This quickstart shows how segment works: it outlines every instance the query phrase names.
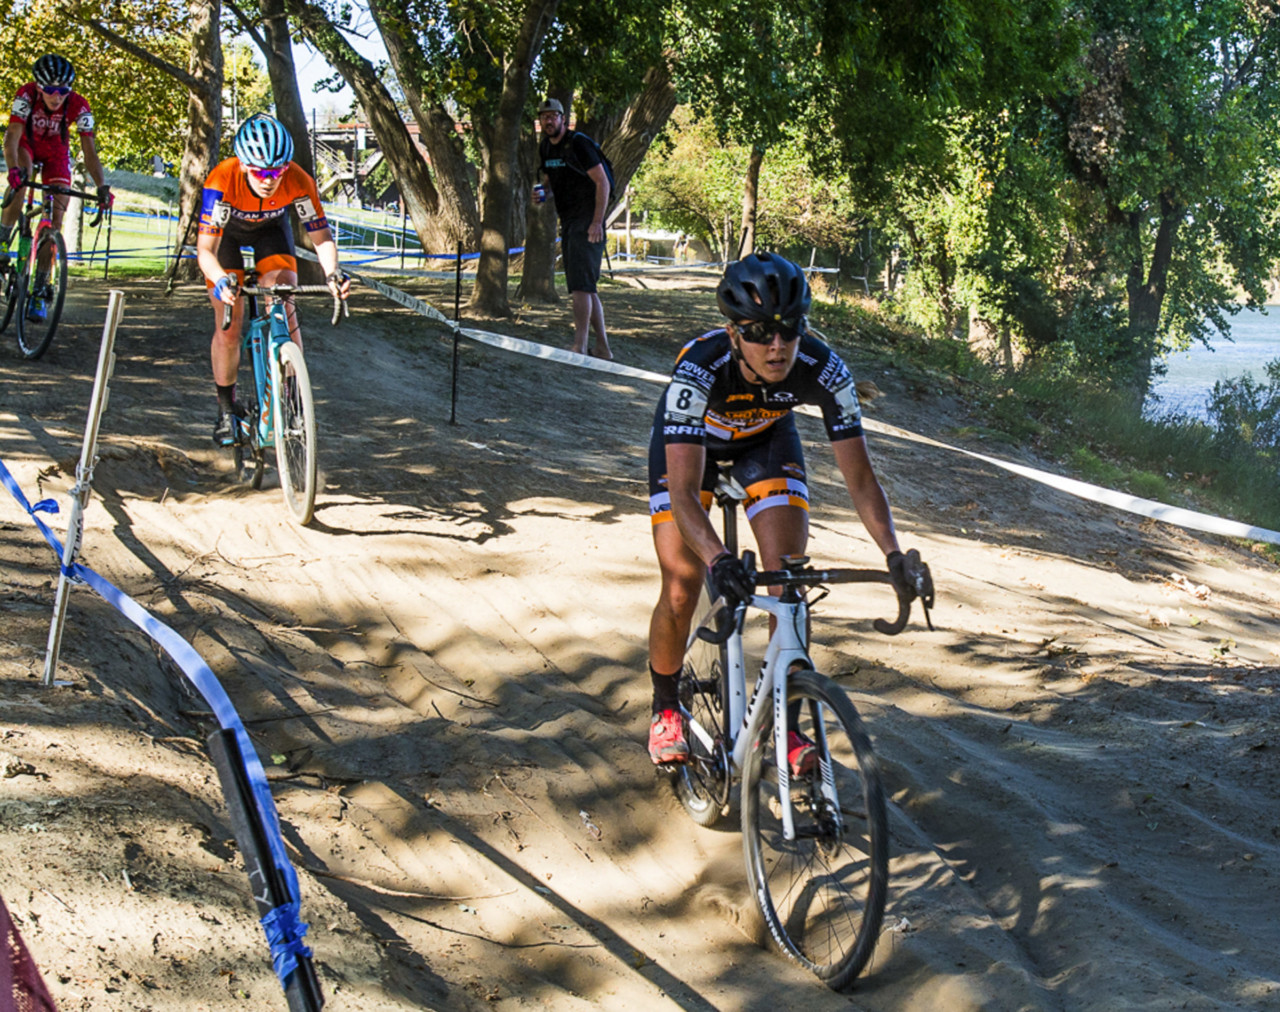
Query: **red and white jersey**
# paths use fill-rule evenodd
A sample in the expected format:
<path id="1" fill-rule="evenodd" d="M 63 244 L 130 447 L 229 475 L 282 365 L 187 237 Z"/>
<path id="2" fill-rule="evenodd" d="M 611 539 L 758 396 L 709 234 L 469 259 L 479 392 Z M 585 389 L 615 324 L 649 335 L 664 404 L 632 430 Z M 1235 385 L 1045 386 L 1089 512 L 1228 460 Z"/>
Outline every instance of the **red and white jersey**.
<path id="1" fill-rule="evenodd" d="M 95 130 L 94 118 L 87 99 L 72 90 L 57 111 L 51 112 L 46 106 L 34 81 L 21 86 L 14 99 L 9 122 L 23 125 L 25 135 L 34 147 L 42 147 L 52 143 L 61 146 L 68 135 L 68 127 L 73 124 L 80 135 L 92 135 Z"/>

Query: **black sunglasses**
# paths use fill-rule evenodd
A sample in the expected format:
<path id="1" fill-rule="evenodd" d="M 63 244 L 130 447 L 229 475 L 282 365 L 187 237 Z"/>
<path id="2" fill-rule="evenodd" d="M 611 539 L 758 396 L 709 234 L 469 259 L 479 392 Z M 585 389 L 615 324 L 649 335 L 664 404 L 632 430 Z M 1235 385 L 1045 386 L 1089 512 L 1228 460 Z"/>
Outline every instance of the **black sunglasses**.
<path id="1" fill-rule="evenodd" d="M 779 336 L 784 343 L 790 343 L 800 337 L 804 331 L 805 317 L 796 317 L 775 322 L 761 321 L 738 325 L 742 340 L 752 344 L 767 345 L 772 343 L 775 335 Z"/>

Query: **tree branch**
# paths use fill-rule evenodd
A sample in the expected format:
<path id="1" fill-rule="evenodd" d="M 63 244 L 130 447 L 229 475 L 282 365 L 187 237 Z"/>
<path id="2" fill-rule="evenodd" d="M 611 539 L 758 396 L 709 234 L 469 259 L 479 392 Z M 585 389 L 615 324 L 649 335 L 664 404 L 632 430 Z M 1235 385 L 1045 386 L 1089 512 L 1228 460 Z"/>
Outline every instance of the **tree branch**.
<path id="1" fill-rule="evenodd" d="M 187 71 L 155 55 L 92 18 L 77 13 L 75 17 L 114 46 L 123 50 L 138 59 L 158 69 L 175 79 L 189 89 L 195 91 L 204 91 L 204 85 Z"/>
<path id="2" fill-rule="evenodd" d="M 224 6 L 230 9 L 234 14 L 242 27 L 266 58 L 270 59 L 271 51 L 265 38 L 259 31 L 251 19 L 247 17 L 235 0 L 223 0 Z"/>

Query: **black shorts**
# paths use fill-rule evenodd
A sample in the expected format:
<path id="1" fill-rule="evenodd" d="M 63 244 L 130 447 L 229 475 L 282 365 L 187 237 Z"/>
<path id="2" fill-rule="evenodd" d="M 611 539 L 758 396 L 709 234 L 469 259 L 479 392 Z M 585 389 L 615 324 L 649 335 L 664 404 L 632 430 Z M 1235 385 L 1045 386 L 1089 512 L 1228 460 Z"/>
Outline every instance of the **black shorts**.
<path id="1" fill-rule="evenodd" d="M 233 222 L 224 228 L 217 254 L 218 263 L 224 270 L 235 273 L 242 279 L 245 265 L 242 247 L 253 249 L 256 270 L 260 273 L 272 270 L 284 269 L 298 271 L 293 236 L 286 215 L 252 228 L 237 227 Z"/>
<path id="2" fill-rule="evenodd" d="M 563 225 L 561 234 L 562 256 L 568 292 L 596 293 L 605 246 L 605 241 L 591 242 L 587 239 L 590 222 L 570 222 Z"/>
<path id="3" fill-rule="evenodd" d="M 776 422 L 760 437 L 735 443 L 710 438 L 706 442 L 707 459 L 701 487 L 703 508 L 710 509 L 716 478 L 716 462 L 724 460 L 733 461 L 732 475 L 749 495 L 744 505 L 748 520 L 763 510 L 776 506 L 793 505 L 808 510 L 809 495 L 802 447 L 792 414 L 787 414 Z M 662 434 L 665 395 L 660 401 L 651 434 L 649 450 L 649 484 L 651 523 L 655 525 L 673 520 L 667 483 L 666 445 Z"/>

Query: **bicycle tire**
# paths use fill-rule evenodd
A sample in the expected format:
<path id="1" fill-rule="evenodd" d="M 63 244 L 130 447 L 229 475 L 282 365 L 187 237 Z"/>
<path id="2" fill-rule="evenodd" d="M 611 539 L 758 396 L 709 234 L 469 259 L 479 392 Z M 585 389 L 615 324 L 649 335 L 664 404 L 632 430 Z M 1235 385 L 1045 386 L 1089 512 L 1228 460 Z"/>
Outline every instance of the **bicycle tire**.
<path id="1" fill-rule="evenodd" d="M 19 349 L 27 359 L 36 360 L 43 356 L 54 339 L 64 302 L 67 285 L 67 256 L 64 237 L 58 231 L 47 230 L 34 248 L 28 269 L 21 279 L 18 298 L 17 333 Z M 52 288 L 52 295 L 45 298 L 45 318 L 38 322 L 28 318 L 29 299 L 33 296 L 31 288 L 34 283 L 34 272 L 42 254 L 48 255 L 48 282 Z"/>
<path id="2" fill-rule="evenodd" d="M 730 811 L 732 781 L 724 724 L 727 719 L 726 700 L 728 661 L 726 647 L 696 639 L 686 654 L 679 682 L 680 705 L 686 722 L 686 738 L 691 753 L 688 761 L 678 765 L 673 783 L 676 795 L 692 820 L 702 827 L 712 827 Z M 704 586 L 695 616 L 706 615 L 711 602 Z"/>
<path id="3" fill-rule="evenodd" d="M 743 844 L 750 885 L 774 946 L 838 991 L 846 987 L 864 970 L 877 942 L 888 889 L 888 834 L 883 788 L 870 740 L 854 706 L 842 689 L 828 678 L 810 670 L 798 670 L 788 677 L 788 701 L 792 712 L 799 701 L 799 732 L 815 742 L 827 741 L 826 753 L 805 776 L 789 776 L 795 840 L 784 840 L 774 747 L 772 707 L 763 708 L 750 729 L 741 806 Z M 826 770 L 830 772 L 839 809 L 824 788 Z"/>
<path id="4" fill-rule="evenodd" d="M 19 285 L 19 277 L 16 269 L 11 262 L 0 279 L 0 332 L 3 332 L 8 326 L 13 316 L 18 299 Z"/>
<path id="5" fill-rule="evenodd" d="M 282 492 L 289 510 L 298 523 L 305 526 L 313 518 L 317 476 L 315 419 L 313 397 L 307 369 L 301 348 L 292 342 L 283 342 L 278 347 L 276 362 L 274 421 L 276 454 Z"/>
<path id="6" fill-rule="evenodd" d="M 238 442 L 234 447 L 235 472 L 238 479 L 250 485 L 253 489 L 257 490 L 261 488 L 265 469 L 265 458 L 260 448 L 249 446 L 242 442 Z"/>

